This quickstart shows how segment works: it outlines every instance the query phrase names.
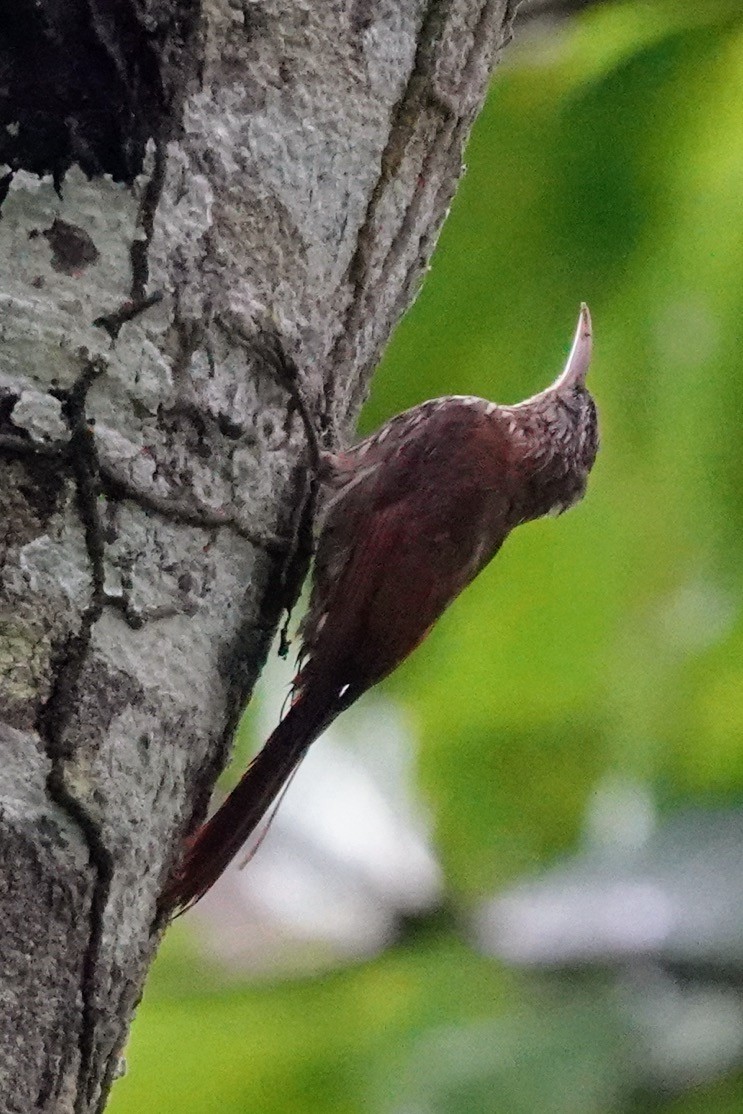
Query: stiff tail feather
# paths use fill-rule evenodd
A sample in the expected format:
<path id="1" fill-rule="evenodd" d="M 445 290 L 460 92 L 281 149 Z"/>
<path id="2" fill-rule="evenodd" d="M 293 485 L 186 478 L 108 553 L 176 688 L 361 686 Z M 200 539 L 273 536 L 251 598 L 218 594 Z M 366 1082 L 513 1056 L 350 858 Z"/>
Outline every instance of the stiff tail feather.
<path id="1" fill-rule="evenodd" d="M 240 781 L 217 811 L 187 842 L 183 859 L 165 890 L 162 900 L 167 908 L 182 911 L 196 903 L 210 889 L 255 830 L 293 774 L 311 744 L 337 715 L 337 709 L 329 710 L 332 701 L 299 697 L 251 763 Z"/>

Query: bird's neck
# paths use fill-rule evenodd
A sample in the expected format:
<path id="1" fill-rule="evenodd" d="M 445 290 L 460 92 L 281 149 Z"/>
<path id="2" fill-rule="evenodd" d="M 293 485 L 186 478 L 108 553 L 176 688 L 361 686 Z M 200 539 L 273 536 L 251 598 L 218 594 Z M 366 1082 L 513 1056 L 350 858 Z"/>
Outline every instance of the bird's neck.
<path id="1" fill-rule="evenodd" d="M 513 509 L 517 524 L 545 516 L 562 513 L 581 498 L 585 487 L 585 471 L 581 464 L 574 416 L 555 393 L 543 392 L 527 402 L 501 409 L 512 439 L 514 465 L 522 482 L 516 486 L 518 493 Z"/>

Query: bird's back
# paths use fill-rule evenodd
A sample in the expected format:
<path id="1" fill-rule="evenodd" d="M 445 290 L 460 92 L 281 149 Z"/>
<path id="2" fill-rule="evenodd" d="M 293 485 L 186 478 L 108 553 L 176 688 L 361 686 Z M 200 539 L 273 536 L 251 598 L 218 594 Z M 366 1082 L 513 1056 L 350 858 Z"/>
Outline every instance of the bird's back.
<path id="1" fill-rule="evenodd" d="M 507 533 L 512 478 L 507 433 L 494 418 L 495 406 L 481 399 L 453 398 L 429 402 L 399 417 L 396 422 L 337 459 L 336 487 L 330 491 L 328 510 L 321 529 L 309 613 L 303 631 L 308 662 L 299 681 L 306 684 L 319 668 L 362 692 L 395 668 L 419 643 L 449 603 L 496 552 Z M 351 479 L 345 483 L 344 464 Z"/>

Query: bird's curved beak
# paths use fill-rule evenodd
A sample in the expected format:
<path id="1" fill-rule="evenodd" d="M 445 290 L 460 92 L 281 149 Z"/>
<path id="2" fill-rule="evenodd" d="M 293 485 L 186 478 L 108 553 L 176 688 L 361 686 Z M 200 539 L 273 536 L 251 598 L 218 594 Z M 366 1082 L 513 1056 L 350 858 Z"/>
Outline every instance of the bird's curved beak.
<path id="1" fill-rule="evenodd" d="M 554 384 L 552 390 L 558 390 L 583 385 L 590 363 L 592 351 L 592 330 L 590 313 L 586 304 L 582 302 L 573 344 L 564 369 Z"/>

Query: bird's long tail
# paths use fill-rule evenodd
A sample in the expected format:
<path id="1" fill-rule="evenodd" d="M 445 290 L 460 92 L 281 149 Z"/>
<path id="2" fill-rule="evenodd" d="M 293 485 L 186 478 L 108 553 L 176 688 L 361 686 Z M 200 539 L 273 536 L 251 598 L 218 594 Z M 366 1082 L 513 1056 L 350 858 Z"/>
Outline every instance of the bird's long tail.
<path id="1" fill-rule="evenodd" d="M 184 856 L 163 895 L 163 902 L 170 910 L 183 910 L 197 902 L 214 884 L 257 827 L 281 792 L 311 744 L 339 713 L 334 701 L 308 694 L 297 698 L 283 719 L 254 759 L 238 784 L 215 813 L 187 842 Z"/>

